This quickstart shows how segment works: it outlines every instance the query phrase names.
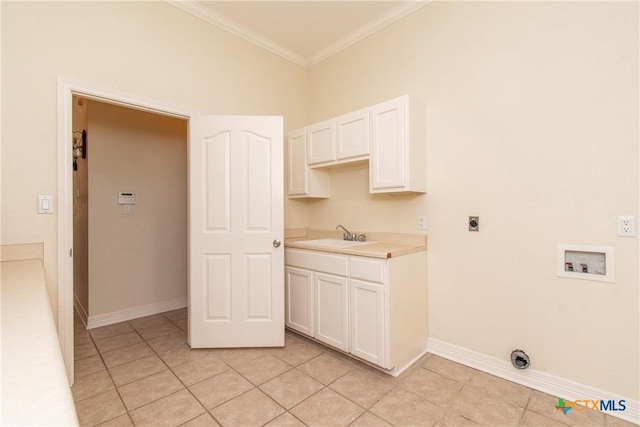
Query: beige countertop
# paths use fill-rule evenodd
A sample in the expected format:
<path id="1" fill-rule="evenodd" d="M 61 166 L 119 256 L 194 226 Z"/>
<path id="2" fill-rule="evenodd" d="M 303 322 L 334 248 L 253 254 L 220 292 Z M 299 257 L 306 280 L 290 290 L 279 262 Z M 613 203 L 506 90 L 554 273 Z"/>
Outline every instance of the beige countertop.
<path id="1" fill-rule="evenodd" d="M 2 247 L 1 278 L 2 300 L 1 304 L 2 318 L 1 332 L 2 340 L 1 352 L 2 362 L 2 412 L 0 425 L 56 425 L 73 426 L 78 424 L 73 398 L 67 377 L 45 283 L 42 259 L 29 259 L 28 251 L 36 245 L 13 245 L 13 247 Z"/>
<path id="2" fill-rule="evenodd" d="M 331 230 L 301 229 L 290 229 L 285 231 L 285 247 L 320 251 L 343 254 L 387 259 L 388 258 L 393 258 L 426 250 L 426 235 L 420 234 L 365 232 L 367 239 L 370 243 L 361 244 L 357 246 L 345 247 L 335 247 L 305 243 L 305 241 L 325 238 L 342 239 L 342 233 Z"/>

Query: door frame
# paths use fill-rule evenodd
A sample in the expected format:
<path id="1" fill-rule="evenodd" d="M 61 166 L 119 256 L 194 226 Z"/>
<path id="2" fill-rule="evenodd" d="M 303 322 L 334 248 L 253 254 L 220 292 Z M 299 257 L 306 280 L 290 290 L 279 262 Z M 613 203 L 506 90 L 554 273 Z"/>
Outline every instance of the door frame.
<path id="1" fill-rule="evenodd" d="M 72 99 L 74 95 L 88 99 L 167 116 L 188 120 L 192 117 L 200 115 L 199 111 L 176 106 L 166 102 L 141 97 L 110 88 L 93 84 L 61 76 L 57 77 L 57 187 L 58 201 L 57 205 L 58 215 L 57 221 L 58 311 L 58 336 L 70 386 L 74 384 L 74 335 L 73 316 L 74 304 L 73 281 L 73 182 L 71 137 L 72 133 Z"/>

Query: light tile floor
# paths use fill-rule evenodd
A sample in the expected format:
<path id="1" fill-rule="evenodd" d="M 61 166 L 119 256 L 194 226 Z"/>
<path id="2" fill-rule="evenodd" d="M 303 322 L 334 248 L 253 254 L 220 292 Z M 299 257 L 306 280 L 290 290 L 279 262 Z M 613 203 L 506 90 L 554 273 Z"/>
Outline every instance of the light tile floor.
<path id="1" fill-rule="evenodd" d="M 186 308 L 86 331 L 77 317 L 75 332 L 75 383 L 72 390 L 81 425 L 122 426 L 387 426 L 464 426 L 468 425 L 515 426 L 618 426 L 631 424 L 595 411 L 571 412 L 566 416 L 554 408 L 556 398 L 498 378 L 433 355 L 426 355 L 398 378 L 391 377 L 351 358 L 287 331 L 285 348 L 255 349 L 190 349 L 186 343 Z"/>

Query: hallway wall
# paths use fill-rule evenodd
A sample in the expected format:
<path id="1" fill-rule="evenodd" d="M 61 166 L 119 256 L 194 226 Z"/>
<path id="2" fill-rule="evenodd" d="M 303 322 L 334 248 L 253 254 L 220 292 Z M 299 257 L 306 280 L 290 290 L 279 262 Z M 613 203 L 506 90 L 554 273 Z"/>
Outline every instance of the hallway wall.
<path id="1" fill-rule="evenodd" d="M 89 233 L 88 226 L 88 159 L 80 157 L 76 159 L 77 170 L 73 172 L 73 227 L 74 263 L 74 305 L 86 326 L 89 307 L 88 246 L 88 237 Z M 73 131 L 81 132 L 88 129 L 88 101 L 74 97 L 72 109 Z M 74 137 L 81 139 L 81 135 L 74 132 Z"/>
<path id="2" fill-rule="evenodd" d="M 187 292 L 187 121 L 90 100 L 88 127 L 91 135 L 89 163 L 89 320 L 124 311 L 165 304 L 159 311 L 186 306 Z M 137 198 L 131 214 L 125 214 L 124 205 L 118 205 L 118 192 L 133 192 Z"/>
<path id="3" fill-rule="evenodd" d="M 164 2 L 2 2 L 1 28 L 2 74 L 2 128 L 1 185 L 2 244 L 44 242 L 46 281 L 52 308 L 56 317 L 58 308 L 58 215 L 37 215 L 36 202 L 38 194 L 57 195 L 57 133 L 56 80 L 59 75 L 205 114 L 280 115 L 285 116 L 285 132 L 303 126 L 307 121 L 307 73 L 305 69 Z M 285 202 L 285 214 L 295 227 L 305 223 L 305 207 L 293 212 Z"/>

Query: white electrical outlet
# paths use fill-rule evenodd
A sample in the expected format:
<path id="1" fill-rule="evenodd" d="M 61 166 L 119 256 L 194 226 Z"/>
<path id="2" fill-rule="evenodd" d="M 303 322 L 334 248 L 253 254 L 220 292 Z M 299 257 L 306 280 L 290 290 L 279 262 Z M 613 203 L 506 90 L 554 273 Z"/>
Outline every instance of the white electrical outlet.
<path id="1" fill-rule="evenodd" d="M 417 229 L 422 230 L 426 230 L 426 215 L 418 215 L 417 220 Z"/>
<path id="2" fill-rule="evenodd" d="M 635 216 L 617 216 L 617 236 L 632 237 L 636 235 L 636 229 Z"/>

